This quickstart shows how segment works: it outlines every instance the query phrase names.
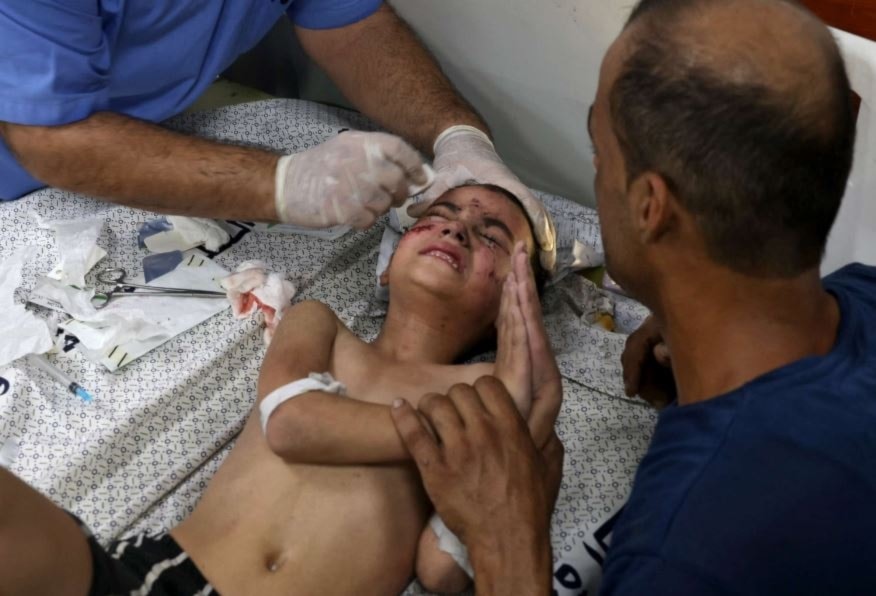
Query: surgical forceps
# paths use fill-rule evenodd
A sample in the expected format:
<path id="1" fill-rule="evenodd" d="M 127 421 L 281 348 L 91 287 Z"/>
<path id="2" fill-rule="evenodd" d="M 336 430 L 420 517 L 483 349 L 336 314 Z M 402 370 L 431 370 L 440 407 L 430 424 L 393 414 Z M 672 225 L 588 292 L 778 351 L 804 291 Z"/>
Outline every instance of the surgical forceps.
<path id="1" fill-rule="evenodd" d="M 173 288 L 130 283 L 125 281 L 126 273 L 122 268 L 104 269 L 97 276 L 97 280 L 102 283 L 114 285 L 109 291 L 95 293 L 91 300 L 92 305 L 96 310 L 104 307 L 114 298 L 134 296 L 141 297 L 160 296 L 206 298 L 223 298 L 227 295 L 223 292 L 193 289 Z M 137 288 L 150 291 L 136 292 Z"/>

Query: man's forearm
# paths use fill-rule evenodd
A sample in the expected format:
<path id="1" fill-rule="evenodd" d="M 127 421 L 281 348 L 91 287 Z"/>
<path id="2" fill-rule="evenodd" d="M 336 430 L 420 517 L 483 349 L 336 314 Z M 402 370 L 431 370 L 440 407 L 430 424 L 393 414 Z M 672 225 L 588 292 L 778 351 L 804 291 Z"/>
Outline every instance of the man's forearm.
<path id="1" fill-rule="evenodd" d="M 0 130 L 7 144 L 25 169 L 38 179 L 52 186 L 103 198 L 120 204 L 167 213 L 220 218 L 273 221 L 277 219 L 274 203 L 274 173 L 278 156 L 263 150 L 227 145 L 174 132 L 155 125 L 113 113 L 97 113 L 82 121 L 62 126 L 42 127 L 2 124 Z"/>
<path id="2" fill-rule="evenodd" d="M 474 110 L 455 90 L 450 82 L 407 24 L 399 18 L 387 4 L 377 12 L 359 23 L 340 29 L 325 31 L 298 30 L 299 38 L 305 50 L 329 76 L 347 98 L 361 111 L 389 130 L 404 137 L 427 154 L 431 154 L 434 140 L 447 127 L 457 124 L 467 124 L 488 132 L 487 126 Z"/>
<path id="3" fill-rule="evenodd" d="M 507 536 L 480 537 L 488 539 L 487 543 L 470 546 L 470 557 L 475 572 L 477 596 L 502 596 L 506 594 L 523 594 L 534 596 L 549 596 L 552 591 L 552 556 L 549 535 L 531 527 L 513 529 Z"/>

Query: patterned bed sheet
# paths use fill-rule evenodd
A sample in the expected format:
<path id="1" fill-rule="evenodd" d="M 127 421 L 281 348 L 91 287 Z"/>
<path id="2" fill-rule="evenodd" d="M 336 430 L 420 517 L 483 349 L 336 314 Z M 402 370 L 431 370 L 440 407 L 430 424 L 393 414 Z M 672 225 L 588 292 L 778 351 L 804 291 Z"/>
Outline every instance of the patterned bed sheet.
<path id="1" fill-rule="evenodd" d="M 132 532 L 170 528 L 188 514 L 228 452 L 254 403 L 257 374 L 264 352 L 261 329 L 253 320 L 237 321 L 227 310 L 173 339 L 114 374 L 85 359 L 71 342 L 58 358 L 61 367 L 96 396 L 94 404 L 82 404 L 49 379 L 17 362 L 0 371 L 5 393 L 0 394 L 0 441 L 15 437 L 21 448 L 10 469 L 58 504 L 82 517 L 103 543 Z M 556 428 L 566 448 L 564 477 L 553 525 L 556 594 L 595 593 L 613 520 L 627 498 L 636 466 L 645 452 L 656 418 L 642 400 L 624 398 L 619 361 L 626 335 L 643 319 L 647 311 L 634 301 L 613 295 L 618 333 L 585 324 L 582 313 L 602 293 L 580 276 L 570 275 L 545 291 L 545 321 L 564 379 L 564 402 Z M 374 292 L 374 273 L 383 227 L 384 221 L 366 231 L 351 233 L 332 241 L 309 237 L 249 232 L 242 228 L 232 245 L 211 257 L 229 271 L 242 261 L 260 258 L 273 270 L 286 272 L 299 288 L 296 300 L 318 299 L 328 304 L 353 331 L 367 340 L 376 336 L 384 309 Z M 52 232 L 37 228 L 32 213 L 53 221 L 99 215 L 107 221 L 98 243 L 109 252 L 105 264 L 139 272 L 145 252 L 136 246 L 137 228 L 156 214 L 116 206 L 55 189 L 45 189 L 18 201 L 0 205 L 0 255 L 5 258 L 20 246 L 37 245 L 39 256 L 26 267 L 20 299 L 34 287 L 37 277 L 50 270 L 58 258 Z M 291 152 L 307 149 L 346 129 L 376 130 L 366 118 L 348 111 L 297 100 L 269 100 L 183 115 L 167 123 L 173 128 L 198 135 Z M 599 233 L 595 211 L 558 197 L 539 193 L 555 217 L 584 231 L 578 235 L 598 249 Z M 405 593 L 424 594 L 415 583 Z"/>

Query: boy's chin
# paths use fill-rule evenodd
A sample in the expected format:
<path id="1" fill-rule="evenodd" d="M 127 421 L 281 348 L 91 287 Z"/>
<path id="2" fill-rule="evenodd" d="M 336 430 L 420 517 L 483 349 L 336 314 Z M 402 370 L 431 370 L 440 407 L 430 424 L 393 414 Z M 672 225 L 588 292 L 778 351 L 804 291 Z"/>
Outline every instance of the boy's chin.
<path id="1" fill-rule="evenodd" d="M 420 274 L 412 275 L 404 279 L 394 279 L 390 285 L 389 292 L 391 297 L 405 295 L 410 296 L 425 303 L 434 300 L 445 307 L 451 307 L 461 315 L 465 313 L 471 313 L 480 320 L 491 315 L 495 316 L 498 311 L 501 295 L 489 296 L 483 287 L 477 287 L 466 284 L 464 279 L 426 272 Z"/>
<path id="2" fill-rule="evenodd" d="M 457 272 L 449 269 L 446 271 L 439 268 L 447 266 L 441 265 L 438 267 L 432 266 L 418 268 L 409 272 L 404 279 L 400 280 L 401 284 L 413 286 L 429 291 L 438 295 L 444 295 L 450 293 L 457 295 L 466 291 L 465 285 L 465 278 Z"/>

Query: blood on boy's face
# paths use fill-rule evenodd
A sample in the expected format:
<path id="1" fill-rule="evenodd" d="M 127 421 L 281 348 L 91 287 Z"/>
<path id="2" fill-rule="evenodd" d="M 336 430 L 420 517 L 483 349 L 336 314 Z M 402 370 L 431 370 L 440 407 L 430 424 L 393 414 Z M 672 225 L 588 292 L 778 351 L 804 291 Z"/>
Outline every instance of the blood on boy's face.
<path id="1" fill-rule="evenodd" d="M 528 219 L 519 205 L 501 192 L 482 186 L 464 186 L 449 191 L 437 199 L 411 229 L 402 238 L 387 271 L 391 297 L 394 285 L 403 279 L 427 288 L 436 294 L 459 305 L 463 309 L 493 321 L 498 312 L 503 281 L 511 269 L 511 255 L 517 242 L 523 242 L 530 256 L 534 249 L 534 241 Z"/>

